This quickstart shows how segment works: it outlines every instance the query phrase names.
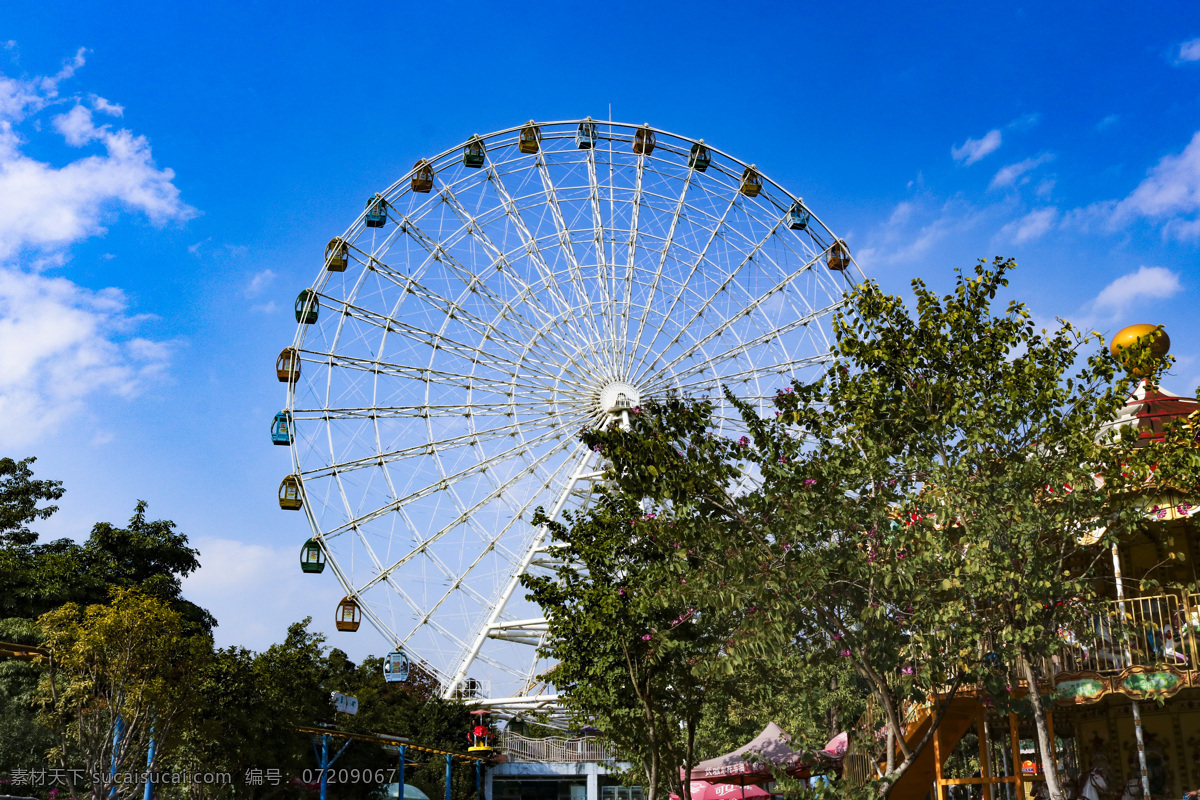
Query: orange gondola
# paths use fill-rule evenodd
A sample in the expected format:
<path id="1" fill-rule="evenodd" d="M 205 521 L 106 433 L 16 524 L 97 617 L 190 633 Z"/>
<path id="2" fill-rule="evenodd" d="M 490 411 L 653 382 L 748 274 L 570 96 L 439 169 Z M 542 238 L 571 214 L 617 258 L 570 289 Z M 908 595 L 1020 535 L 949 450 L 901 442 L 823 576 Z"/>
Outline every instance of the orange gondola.
<path id="1" fill-rule="evenodd" d="M 361 609 L 354 599 L 348 596 L 342 599 L 338 605 L 335 617 L 337 631 L 350 632 L 357 631 L 361 623 Z"/>
<path id="2" fill-rule="evenodd" d="M 280 382 L 293 383 L 297 381 L 301 373 L 301 362 L 298 350 L 293 347 L 287 347 L 282 350 L 277 359 L 277 377 Z"/>

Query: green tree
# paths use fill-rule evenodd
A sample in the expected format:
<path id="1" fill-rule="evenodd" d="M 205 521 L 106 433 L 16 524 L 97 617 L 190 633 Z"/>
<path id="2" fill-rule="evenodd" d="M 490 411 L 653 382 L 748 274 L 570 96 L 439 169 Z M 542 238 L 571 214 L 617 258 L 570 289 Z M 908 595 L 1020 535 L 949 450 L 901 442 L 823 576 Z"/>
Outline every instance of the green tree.
<path id="1" fill-rule="evenodd" d="M 193 677 L 204 672 L 212 644 L 206 636 L 188 635 L 183 617 L 157 598 L 135 589 L 113 589 L 109 604 L 81 607 L 71 602 L 41 616 L 37 622 L 44 645 L 50 652 L 39 688 L 43 723 L 54 732 L 56 741 L 49 757 L 61 770 L 87 769 L 90 786 L 69 786 L 73 798 L 90 791 L 106 795 L 113 789 L 117 798 L 133 798 L 142 794 L 140 784 L 120 781 L 111 786 L 104 785 L 108 775 L 143 774 L 169 758 L 180 728 L 185 727 L 197 701 Z M 149 740 L 155 741 L 155 759 L 147 766 Z"/>
<path id="2" fill-rule="evenodd" d="M 696 668 L 715 659 L 724 647 L 731 624 L 724 614 L 709 613 L 701 602 L 664 603 L 660 591 L 663 580 L 676 580 L 668 563 L 675 558 L 674 529 L 683 524 L 705 525 L 713 510 L 703 503 L 664 505 L 641 475 L 661 469 L 659 446 L 701 430 L 711 407 L 672 401 L 658 414 L 643 414 L 635 408 L 635 432 L 628 433 L 617 428 L 583 433 L 583 443 L 630 468 L 608 470 L 597 504 L 578 516 L 568 515 L 566 524 L 552 521 L 539 509 L 533 524 L 548 525 L 557 544 L 550 554 L 563 564 L 550 575 L 522 577 L 523 585 L 546 612 L 549 634 L 542 654 L 558 661 L 552 677 L 573 716 L 600 729 L 620 754 L 640 767 L 651 800 L 665 787 L 676 787 L 684 798 L 691 795 L 686 781 L 679 782 L 678 767 L 689 769 L 697 760 L 697 731 L 710 698 L 720 701 L 727 688 L 727 673 Z M 717 440 L 700 438 L 694 446 L 691 467 L 685 474 L 693 492 L 701 485 L 722 484 L 737 477 L 737 469 L 729 465 L 725 446 Z M 649 431 L 656 423 L 671 428 L 654 437 Z"/>
<path id="3" fill-rule="evenodd" d="M 47 518 L 58 510 L 56 505 L 37 506 L 41 502 L 59 500 L 65 492 L 60 481 L 34 479 L 31 465 L 37 460 L 31 457 L 18 461 L 5 457 L 0 460 L 0 548 L 29 545 L 36 541 L 38 535 L 27 527 L 34 520 Z"/>

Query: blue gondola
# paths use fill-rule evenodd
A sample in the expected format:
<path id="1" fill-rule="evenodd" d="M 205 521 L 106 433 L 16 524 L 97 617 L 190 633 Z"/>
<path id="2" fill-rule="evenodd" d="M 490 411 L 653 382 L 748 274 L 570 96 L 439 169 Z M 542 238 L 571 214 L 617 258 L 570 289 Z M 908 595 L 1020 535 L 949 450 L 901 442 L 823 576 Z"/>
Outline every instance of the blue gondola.
<path id="1" fill-rule="evenodd" d="M 291 413 L 285 410 L 277 413 L 274 418 L 271 428 L 271 436 L 272 442 L 276 445 L 290 445 L 293 441 Z"/>
<path id="2" fill-rule="evenodd" d="M 319 314 L 319 301 L 315 292 L 310 289 L 304 289 L 297 297 L 295 305 L 295 315 L 297 323 L 308 324 L 312 324 L 317 322 Z"/>
<path id="3" fill-rule="evenodd" d="M 702 141 L 693 145 L 690 152 L 688 162 L 688 167 L 704 173 L 711 164 L 711 156 L 709 151 Z"/>
<path id="4" fill-rule="evenodd" d="M 373 197 L 369 198 L 366 204 L 366 226 L 373 228 L 382 228 L 387 218 L 387 203 L 381 194 L 376 193 Z"/>
<path id="5" fill-rule="evenodd" d="M 811 214 L 803 205 L 801 200 L 797 200 L 792 206 L 788 212 L 786 221 L 789 228 L 793 230 L 806 230 L 811 219 Z"/>
<path id="6" fill-rule="evenodd" d="M 597 125 L 588 117 L 586 121 L 580 123 L 577 130 L 575 138 L 576 144 L 578 149 L 590 149 L 596 146 L 598 136 L 597 133 Z"/>

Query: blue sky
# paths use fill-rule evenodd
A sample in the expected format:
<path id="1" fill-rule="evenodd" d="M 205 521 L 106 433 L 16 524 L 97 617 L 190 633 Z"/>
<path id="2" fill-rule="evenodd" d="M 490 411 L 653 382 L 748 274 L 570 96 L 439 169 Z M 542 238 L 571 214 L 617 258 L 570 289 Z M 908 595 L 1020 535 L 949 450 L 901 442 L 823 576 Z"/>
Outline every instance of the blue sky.
<path id="1" fill-rule="evenodd" d="M 402 176 L 417 158 L 528 119 L 613 118 L 702 138 L 758 167 L 803 198 L 850 245 L 865 273 L 898 292 L 915 276 L 941 288 L 978 256 L 1012 255 L 1021 263 L 1010 292 L 1048 323 L 1057 315 L 1108 333 L 1134 321 L 1166 324 L 1179 362 L 1167 388 L 1190 393 L 1200 382 L 1197 263 L 1200 246 L 1200 10 L 1188 3 L 1153 3 L 1136 12 L 1116 3 L 994 4 L 745 3 L 627 4 L 506 3 L 404 4 L 56 4 L 8 2 L 0 13 L 0 453 L 39 458 L 38 473 L 67 482 L 61 515 L 41 527 L 44 535 L 84 536 L 95 520 L 126 520 L 139 497 L 193 538 L 206 565 L 187 590 L 219 615 L 218 641 L 262 647 L 281 637 L 287 622 L 311 614 L 328 631 L 337 593 L 331 581 L 304 581 L 295 564 L 303 522 L 278 510 L 274 490 L 289 466 L 283 449 L 270 447 L 265 429 L 284 398 L 271 366 L 294 332 L 291 299 L 318 274 L 324 243 L 359 215 L 364 198 Z M 354 655 L 382 649 L 377 638 L 333 639 Z"/>

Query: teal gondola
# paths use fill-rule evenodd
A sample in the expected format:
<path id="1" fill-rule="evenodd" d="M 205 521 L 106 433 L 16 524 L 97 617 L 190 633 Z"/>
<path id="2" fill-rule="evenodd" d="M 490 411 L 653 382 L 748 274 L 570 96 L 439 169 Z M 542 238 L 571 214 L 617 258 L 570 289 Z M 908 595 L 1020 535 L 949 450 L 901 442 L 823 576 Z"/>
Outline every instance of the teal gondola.
<path id="1" fill-rule="evenodd" d="M 285 446 L 289 445 L 293 442 L 292 423 L 290 412 L 284 410 L 277 413 L 274 418 L 271 428 L 271 437 L 273 444 Z"/>
<path id="2" fill-rule="evenodd" d="M 367 200 L 366 207 L 366 226 L 372 228 L 382 228 L 387 218 L 387 203 L 381 194 L 377 193 Z"/>
<path id="3" fill-rule="evenodd" d="M 711 163 L 711 156 L 709 151 L 702 141 L 694 144 L 691 149 L 688 161 L 688 167 L 700 172 L 705 172 Z"/>

